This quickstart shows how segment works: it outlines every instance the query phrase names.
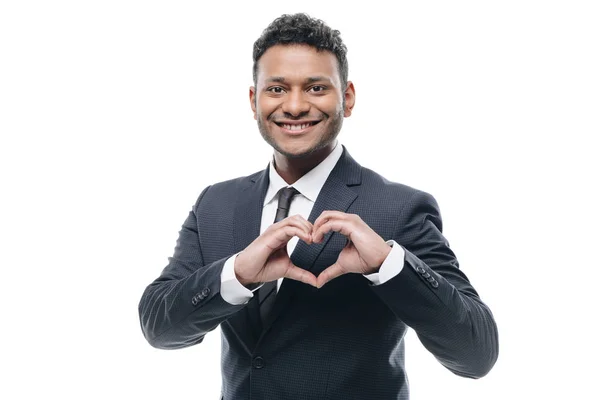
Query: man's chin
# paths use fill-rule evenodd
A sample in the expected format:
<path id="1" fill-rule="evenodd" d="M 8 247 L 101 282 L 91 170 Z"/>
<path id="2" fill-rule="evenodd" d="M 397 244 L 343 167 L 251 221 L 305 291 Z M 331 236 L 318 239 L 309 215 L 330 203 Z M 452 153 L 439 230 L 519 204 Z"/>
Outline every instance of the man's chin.
<path id="1" fill-rule="evenodd" d="M 295 146 L 291 146 L 289 147 L 284 145 L 282 146 L 278 146 L 273 148 L 281 154 L 290 159 L 299 159 L 304 158 L 313 154 L 315 150 L 313 147 L 307 148 Z"/>
<path id="2" fill-rule="evenodd" d="M 290 159 L 300 159 L 310 157 L 315 153 L 327 147 L 327 144 L 319 143 L 309 143 L 305 144 L 286 144 L 278 145 L 277 147 L 271 146 L 280 153 Z"/>

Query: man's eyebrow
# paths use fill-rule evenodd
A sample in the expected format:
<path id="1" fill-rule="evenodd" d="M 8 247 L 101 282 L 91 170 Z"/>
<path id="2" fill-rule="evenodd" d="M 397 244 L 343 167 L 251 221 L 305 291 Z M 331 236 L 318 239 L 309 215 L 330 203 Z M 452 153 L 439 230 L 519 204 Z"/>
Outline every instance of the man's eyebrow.
<path id="1" fill-rule="evenodd" d="M 306 85 L 307 84 L 324 81 L 331 82 L 331 79 L 327 77 L 323 76 L 313 76 L 315 77 L 310 77 L 305 80 Z M 284 77 L 278 76 L 273 76 L 266 79 L 266 82 L 271 83 L 286 83 L 286 79 Z"/>
<path id="2" fill-rule="evenodd" d="M 310 83 L 321 82 L 325 81 L 329 82 L 333 81 L 329 78 L 324 76 L 316 76 L 314 77 L 309 77 L 306 81 L 306 83 Z"/>
<path id="3" fill-rule="evenodd" d="M 284 83 L 285 83 L 285 79 L 284 77 L 274 76 L 267 79 L 266 78 L 266 82 Z"/>

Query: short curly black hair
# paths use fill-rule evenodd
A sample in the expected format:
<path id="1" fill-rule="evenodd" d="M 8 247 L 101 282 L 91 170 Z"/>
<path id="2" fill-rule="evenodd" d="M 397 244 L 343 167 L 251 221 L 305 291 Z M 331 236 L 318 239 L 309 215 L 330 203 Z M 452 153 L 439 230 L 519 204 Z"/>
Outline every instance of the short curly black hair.
<path id="1" fill-rule="evenodd" d="M 338 67 L 341 83 L 344 89 L 347 83 L 348 75 L 347 47 L 343 44 L 339 31 L 332 29 L 321 20 L 313 18 L 304 13 L 291 14 L 285 14 L 275 20 L 264 30 L 262 34 L 255 42 L 253 48 L 253 78 L 254 84 L 256 87 L 257 77 L 258 61 L 268 48 L 278 44 L 306 44 L 315 48 L 319 51 L 325 50 L 329 51 L 335 55 L 338 61 Z"/>

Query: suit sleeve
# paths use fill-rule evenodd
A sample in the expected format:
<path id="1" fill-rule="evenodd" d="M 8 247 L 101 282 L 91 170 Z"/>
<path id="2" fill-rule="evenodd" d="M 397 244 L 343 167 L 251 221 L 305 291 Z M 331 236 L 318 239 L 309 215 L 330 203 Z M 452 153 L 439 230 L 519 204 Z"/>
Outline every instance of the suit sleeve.
<path id="1" fill-rule="evenodd" d="M 473 378 L 478 378 L 487 374 L 496 362 L 498 355 L 498 336 L 497 327 L 490 309 L 484 303 L 465 275 L 459 268 L 456 258 L 442 232 L 442 221 L 436 200 L 428 193 L 417 191 L 401 212 L 395 240 L 405 248 L 405 259 L 403 268 L 399 274 L 383 284 L 371 287 L 376 293 L 404 323 L 414 329 L 423 345 L 437 358 L 440 363 L 457 375 Z"/>
<path id="2" fill-rule="evenodd" d="M 180 230 L 173 256 L 168 258 L 168 264 L 163 270 L 160 276 L 145 289 L 138 306 L 141 328 L 146 339 L 154 347 L 164 349 L 174 349 L 186 347 L 202 342 L 206 333 L 214 329 L 222 322 L 245 306 L 226 303 L 220 294 L 222 269 L 229 256 L 209 264 L 204 263 L 199 239 L 196 212 L 203 196 L 210 186 L 203 190 Z"/>

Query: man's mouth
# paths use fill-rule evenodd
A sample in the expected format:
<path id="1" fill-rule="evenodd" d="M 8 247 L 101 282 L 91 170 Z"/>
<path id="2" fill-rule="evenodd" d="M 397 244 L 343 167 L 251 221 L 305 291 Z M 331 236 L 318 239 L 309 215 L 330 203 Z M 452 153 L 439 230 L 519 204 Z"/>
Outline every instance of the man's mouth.
<path id="1" fill-rule="evenodd" d="M 295 132 L 299 133 L 305 131 L 322 121 L 299 121 L 297 122 L 276 122 L 274 123 L 283 129 L 283 130 L 291 132 Z"/>

